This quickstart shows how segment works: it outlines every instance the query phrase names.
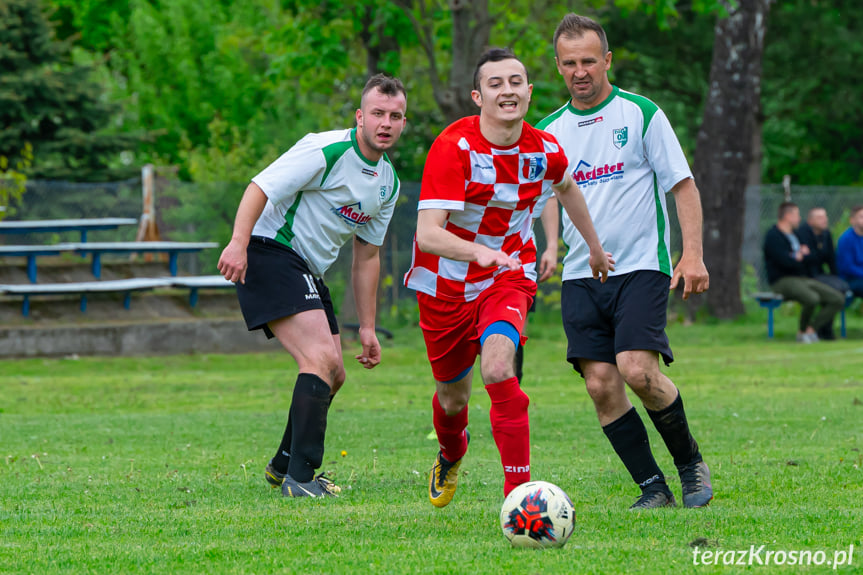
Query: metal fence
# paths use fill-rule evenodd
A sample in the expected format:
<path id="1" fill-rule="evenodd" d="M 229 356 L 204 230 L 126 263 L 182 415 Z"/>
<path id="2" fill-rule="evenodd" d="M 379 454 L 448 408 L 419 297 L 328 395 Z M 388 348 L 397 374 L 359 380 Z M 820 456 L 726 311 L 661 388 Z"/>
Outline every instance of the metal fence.
<path id="1" fill-rule="evenodd" d="M 752 186 L 747 190 L 742 258 L 744 265 L 744 274 L 751 274 L 754 278 L 748 283 L 761 289 L 767 288 L 766 275 L 763 263 L 763 238 L 767 230 L 776 223 L 779 204 L 788 199 L 798 204 L 804 221 L 809 210 L 816 207 L 823 207 L 827 212 L 834 241 L 849 227 L 849 216 L 851 207 L 863 203 L 863 188 L 844 186 L 790 186 L 787 193 L 783 186 L 777 185 Z"/>
<path id="2" fill-rule="evenodd" d="M 229 239 L 234 213 L 246 184 L 201 184 L 181 183 L 165 178 L 157 178 L 156 192 L 157 220 L 163 239 L 216 241 L 224 243 Z M 142 204 L 141 178 L 125 181 L 93 184 L 46 181 L 29 181 L 23 199 L 14 207 L 13 219 L 46 219 L 100 217 L 140 217 Z M 416 210 L 420 186 L 418 182 L 402 182 L 401 193 L 381 254 L 381 307 L 391 307 L 414 297 L 414 293 L 402 286 L 402 279 L 411 263 L 411 248 L 416 222 Z M 786 191 L 781 184 L 749 187 L 746 194 L 746 205 L 741 207 L 741 217 L 745 218 L 742 251 L 744 289 L 766 289 L 761 242 L 764 234 L 775 222 L 778 205 L 786 198 Z M 863 188 L 831 186 L 790 186 L 790 199 L 798 204 L 804 217 L 810 208 L 818 206 L 826 209 L 835 240 L 848 226 L 848 215 L 852 206 L 863 203 Z M 327 275 L 327 281 L 339 298 L 349 289 L 351 250 L 346 247 Z M 186 273 L 214 274 L 219 249 L 212 252 L 181 258 L 180 267 Z M 667 196 L 671 227 L 671 249 L 673 258 L 680 257 L 681 243 L 673 195 Z M 92 241 L 128 241 L 134 239 L 136 231 L 134 225 L 123 229 L 91 233 Z M 59 241 L 78 241 L 75 233 L 66 234 L 17 236 L 15 243 L 51 243 Z M 212 212 L 203 214 L 210 225 L 192 222 L 185 211 L 192 202 L 212 207 Z M 542 251 L 546 244 L 540 225 L 536 227 L 538 250 Z"/>

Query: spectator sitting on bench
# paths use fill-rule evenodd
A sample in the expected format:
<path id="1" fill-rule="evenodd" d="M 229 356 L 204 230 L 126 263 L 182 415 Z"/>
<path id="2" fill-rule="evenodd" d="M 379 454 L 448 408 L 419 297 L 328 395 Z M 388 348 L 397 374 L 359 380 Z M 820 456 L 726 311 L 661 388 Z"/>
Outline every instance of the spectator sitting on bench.
<path id="1" fill-rule="evenodd" d="M 840 237 L 837 244 L 837 266 L 840 277 L 847 281 L 855 297 L 863 297 L 863 205 L 857 205 L 852 208 L 849 220 L 851 225 Z"/>
<path id="2" fill-rule="evenodd" d="M 808 276 L 804 259 L 809 253 L 809 248 L 801 243 L 793 231 L 800 226 L 801 219 L 798 206 L 791 202 L 783 202 L 779 207 L 777 224 L 766 232 L 763 248 L 767 278 L 772 290 L 781 295 L 784 299 L 798 302 L 802 305 L 797 342 L 812 343 L 819 341 L 816 332 L 832 322 L 838 312 L 843 309 L 845 300 L 844 294 L 835 289 Z M 820 306 L 819 312 L 815 315 L 815 309 Z"/>
<path id="3" fill-rule="evenodd" d="M 801 244 L 808 247 L 809 254 L 804 257 L 803 262 L 807 269 L 807 275 L 839 291 L 844 294 L 850 290 L 848 283 L 840 277 L 837 272 L 835 251 L 827 213 L 823 207 L 814 207 L 808 211 L 806 222 L 801 223 L 795 232 Z M 817 332 L 819 339 L 831 340 L 835 339 L 832 320 Z"/>

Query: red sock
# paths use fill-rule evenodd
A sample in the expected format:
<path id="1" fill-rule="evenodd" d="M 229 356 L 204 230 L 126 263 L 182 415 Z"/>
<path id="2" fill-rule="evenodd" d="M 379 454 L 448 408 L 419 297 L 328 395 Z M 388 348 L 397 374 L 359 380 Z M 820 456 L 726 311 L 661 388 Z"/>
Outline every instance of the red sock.
<path id="1" fill-rule="evenodd" d="M 529 418 L 528 414 L 529 398 L 520 388 L 517 378 L 513 377 L 502 382 L 486 385 L 491 401 L 490 417 L 493 436 L 499 450 L 504 471 L 504 496 L 508 495 L 515 487 L 530 480 L 530 457 Z"/>
<path id="2" fill-rule="evenodd" d="M 433 421 L 443 457 L 452 463 L 463 457 L 467 449 L 467 437 L 465 431 L 468 424 L 468 408 L 467 404 L 458 414 L 448 416 L 439 402 L 437 392 L 433 397 Z"/>

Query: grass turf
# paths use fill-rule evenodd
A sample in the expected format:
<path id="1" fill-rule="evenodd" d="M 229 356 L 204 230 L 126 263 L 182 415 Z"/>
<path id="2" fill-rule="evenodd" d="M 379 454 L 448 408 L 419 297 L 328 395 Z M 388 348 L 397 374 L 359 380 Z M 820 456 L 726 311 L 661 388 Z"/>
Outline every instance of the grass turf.
<path id="1" fill-rule="evenodd" d="M 296 368 L 287 354 L 0 361 L 0 554 L 1 573 L 345 573 L 368 572 L 429 573 L 730 573 L 743 567 L 693 565 L 694 544 L 702 551 L 746 550 L 763 545 L 774 551 L 825 551 L 827 560 L 854 544 L 853 562 L 840 568 L 846 573 L 863 569 L 861 502 L 863 498 L 863 346 L 858 339 L 806 346 L 790 343 L 794 318 L 778 318 L 787 338 L 765 342 L 762 322 L 669 327 L 677 361 L 665 371 L 681 387 L 691 425 L 712 471 L 716 498 L 707 510 L 665 509 L 636 514 L 626 511 L 638 492 L 602 434 L 581 381 L 564 362 L 565 344 L 560 326 L 552 319 L 532 318 L 523 385 L 531 398 L 532 477 L 557 483 L 572 496 L 577 513 L 577 530 L 563 550 L 511 550 L 499 531 L 498 514 L 502 498 L 502 472 L 489 428 L 487 395 L 476 380 L 470 410 L 472 440 L 454 503 L 439 511 L 427 502 L 427 473 L 437 449 L 432 438 L 430 399 L 433 388 L 418 329 L 403 329 L 384 348 L 384 364 L 369 372 L 353 365 L 354 343 L 345 341 L 348 381 L 331 409 L 324 468 L 345 490 L 338 500 L 289 500 L 267 486 L 261 471 L 280 440 Z M 655 453 L 679 499 L 680 487 L 670 457 L 641 407 Z M 800 572 L 801 566 L 770 566 L 769 572 Z"/>

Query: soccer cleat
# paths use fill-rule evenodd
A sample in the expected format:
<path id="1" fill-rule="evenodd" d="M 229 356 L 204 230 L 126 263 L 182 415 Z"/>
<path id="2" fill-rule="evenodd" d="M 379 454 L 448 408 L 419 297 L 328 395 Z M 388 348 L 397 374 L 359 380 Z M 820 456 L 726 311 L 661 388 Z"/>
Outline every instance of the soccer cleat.
<path id="1" fill-rule="evenodd" d="M 342 490 L 321 473 L 310 481 L 301 483 L 296 481 L 288 475 L 285 475 L 284 481 L 281 486 L 282 494 L 287 497 L 337 497 Z"/>
<path id="2" fill-rule="evenodd" d="M 644 490 L 641 495 L 629 509 L 637 511 L 665 507 L 676 507 L 676 502 L 674 497 L 666 485 L 665 489 L 655 487 Z"/>
<path id="3" fill-rule="evenodd" d="M 272 464 L 272 460 L 270 460 L 265 469 L 265 477 L 266 481 L 270 484 L 272 488 L 276 488 L 281 487 L 286 477 L 286 473 L 280 473 L 274 468 Z"/>
<path id="4" fill-rule="evenodd" d="M 441 508 L 449 504 L 453 498 L 457 487 L 458 471 L 463 458 L 454 462 L 450 462 L 444 458 L 440 450 L 429 476 L 429 499 L 434 506 Z"/>
<path id="5" fill-rule="evenodd" d="M 677 467 L 681 479 L 683 502 L 684 506 L 688 508 L 697 508 L 707 506 L 713 498 L 713 493 L 709 468 L 706 463 L 701 461 Z"/>

